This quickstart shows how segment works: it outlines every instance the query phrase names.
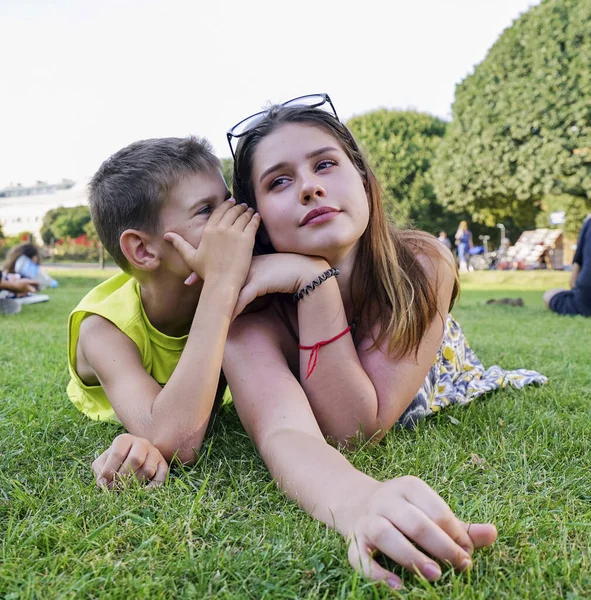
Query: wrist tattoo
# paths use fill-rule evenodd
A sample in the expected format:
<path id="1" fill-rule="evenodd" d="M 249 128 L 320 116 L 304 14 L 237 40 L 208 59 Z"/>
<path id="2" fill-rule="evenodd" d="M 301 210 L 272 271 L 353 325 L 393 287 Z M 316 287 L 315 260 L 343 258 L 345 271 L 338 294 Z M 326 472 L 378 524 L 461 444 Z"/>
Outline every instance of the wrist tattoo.
<path id="1" fill-rule="evenodd" d="M 298 301 L 315 289 L 325 281 L 331 277 L 338 277 L 341 271 L 337 268 L 330 268 L 300 290 L 297 293 L 293 294 L 294 301 Z"/>

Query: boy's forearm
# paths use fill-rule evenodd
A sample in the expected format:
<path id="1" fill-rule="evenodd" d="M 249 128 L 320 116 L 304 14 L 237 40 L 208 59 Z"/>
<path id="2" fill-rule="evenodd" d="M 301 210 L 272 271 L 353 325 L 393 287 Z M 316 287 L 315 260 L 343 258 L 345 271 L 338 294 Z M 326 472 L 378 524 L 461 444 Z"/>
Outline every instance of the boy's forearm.
<path id="1" fill-rule="evenodd" d="M 370 438 L 378 428 L 378 407 L 377 394 L 371 381 L 360 362 L 350 332 L 341 338 L 318 349 L 317 363 L 312 374 L 306 379 L 310 350 L 300 350 L 300 380 L 320 425 L 326 435 L 343 442 L 361 430 Z M 310 346 L 322 340 L 329 340 L 346 329 L 348 325 L 339 289 L 335 279 L 329 279 L 302 299 L 298 304 L 299 339 L 301 344 Z"/>
<path id="2" fill-rule="evenodd" d="M 214 403 L 220 375 L 223 352 L 232 315 L 236 302 L 239 290 L 231 286 L 205 282 L 202 291 L 185 348 L 175 369 L 169 380 L 153 402 L 151 414 L 153 441 L 168 460 L 176 451 L 183 462 L 195 459 L 194 450 L 199 448 L 205 435 Z"/>
<path id="3" fill-rule="evenodd" d="M 262 442 L 259 449 L 272 475 L 281 489 L 310 515 L 335 529 L 345 536 L 349 534 L 357 518 L 361 516 L 365 500 L 379 484 L 379 482 L 355 469 L 340 452 L 321 439 L 296 430 L 284 429 L 274 434 L 267 440 Z"/>

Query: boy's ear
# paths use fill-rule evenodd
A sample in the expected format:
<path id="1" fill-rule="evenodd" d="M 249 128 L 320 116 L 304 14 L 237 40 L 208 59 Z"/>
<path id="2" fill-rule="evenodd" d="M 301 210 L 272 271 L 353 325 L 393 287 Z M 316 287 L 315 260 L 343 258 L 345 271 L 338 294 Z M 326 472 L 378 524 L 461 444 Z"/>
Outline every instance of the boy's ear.
<path id="1" fill-rule="evenodd" d="M 160 256 L 156 240 L 149 234 L 145 232 L 132 229 L 128 229 L 123 232 L 120 237 L 120 246 L 123 253 L 130 264 L 136 268 L 145 271 L 154 271 L 160 264 Z"/>

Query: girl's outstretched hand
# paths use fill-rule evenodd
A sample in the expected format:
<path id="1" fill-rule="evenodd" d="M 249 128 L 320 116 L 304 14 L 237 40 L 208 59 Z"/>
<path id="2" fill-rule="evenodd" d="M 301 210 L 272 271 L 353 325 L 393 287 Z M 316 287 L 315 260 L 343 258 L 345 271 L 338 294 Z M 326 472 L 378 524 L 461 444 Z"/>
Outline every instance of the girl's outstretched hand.
<path id="1" fill-rule="evenodd" d="M 330 268 L 327 262 L 321 258 L 289 253 L 278 253 L 253 257 L 248 275 L 239 295 L 233 317 L 237 316 L 252 302 L 257 298 L 272 293 L 295 293 L 305 285 Z"/>
<path id="2" fill-rule="evenodd" d="M 441 577 L 441 568 L 434 559 L 450 564 L 457 570 L 463 571 L 472 568 L 472 553 L 474 549 L 493 544 L 497 537 L 497 531 L 493 524 L 468 524 L 459 520 L 440 496 L 423 481 L 413 476 L 405 476 L 381 483 L 379 481 L 361 503 L 349 535 L 349 548 L 348 557 L 351 565 L 370 579 L 386 581 L 391 587 L 398 588 L 402 586 L 401 579 L 378 564 L 373 557 L 375 552 L 381 553 L 412 572 L 422 574 L 429 582 Z"/>
<path id="3" fill-rule="evenodd" d="M 157 487 L 165 482 L 168 472 L 168 464 L 158 449 L 146 439 L 126 433 L 116 437 L 109 448 L 104 452 L 93 462 L 92 466 L 97 486 L 110 489 L 127 477 L 133 477 L 141 482 L 149 481 L 148 488 Z"/>

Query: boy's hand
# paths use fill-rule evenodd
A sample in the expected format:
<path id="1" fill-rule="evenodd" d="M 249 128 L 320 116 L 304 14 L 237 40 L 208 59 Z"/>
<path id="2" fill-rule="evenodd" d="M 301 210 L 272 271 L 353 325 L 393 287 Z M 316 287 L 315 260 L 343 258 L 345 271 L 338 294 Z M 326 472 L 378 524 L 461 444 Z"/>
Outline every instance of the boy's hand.
<path id="1" fill-rule="evenodd" d="M 123 434 L 116 437 L 109 448 L 104 452 L 93 462 L 92 466 L 97 486 L 111 489 L 118 481 L 127 476 L 133 476 L 140 481 L 149 481 L 148 488 L 156 487 L 165 482 L 168 472 L 168 465 L 159 450 L 147 440 L 130 434 Z"/>
<path id="2" fill-rule="evenodd" d="M 165 239 L 172 243 L 190 269 L 205 281 L 210 278 L 224 279 L 241 288 L 246 277 L 252 256 L 256 232 L 260 223 L 260 216 L 251 208 L 247 208 L 246 204 L 238 205 L 232 199 L 222 203 L 211 215 L 204 229 L 198 248 L 194 247 L 181 236 L 175 233 L 169 232 L 164 235 Z"/>
<path id="3" fill-rule="evenodd" d="M 349 535 L 349 548 L 348 557 L 351 565 L 370 579 L 385 581 L 395 588 L 402 587 L 400 578 L 380 566 L 373 558 L 374 552 L 380 552 L 410 571 L 419 572 L 430 582 L 441 577 L 441 568 L 431 557 L 463 571 L 472 568 L 471 554 L 474 548 L 490 545 L 497 539 L 497 529 L 491 524 L 467 524 L 457 519 L 445 502 L 424 482 L 416 477 L 405 476 L 377 484 L 361 501 Z"/>
<path id="4" fill-rule="evenodd" d="M 289 253 L 279 253 L 253 257 L 245 283 L 239 295 L 233 318 L 237 316 L 252 302 L 258 297 L 273 293 L 295 293 L 330 268 L 329 264 L 322 258 Z"/>

